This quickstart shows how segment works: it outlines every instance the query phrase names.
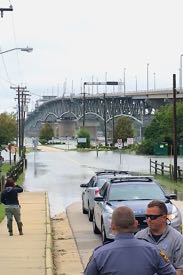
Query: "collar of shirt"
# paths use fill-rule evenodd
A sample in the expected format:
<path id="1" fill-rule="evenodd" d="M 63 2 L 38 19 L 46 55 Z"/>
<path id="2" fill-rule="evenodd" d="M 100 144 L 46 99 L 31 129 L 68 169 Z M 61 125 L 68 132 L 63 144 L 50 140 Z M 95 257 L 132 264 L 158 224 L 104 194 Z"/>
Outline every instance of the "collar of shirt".
<path id="1" fill-rule="evenodd" d="M 166 228 L 162 234 L 162 235 L 158 242 L 163 239 L 165 238 L 169 231 L 169 225 L 167 225 Z M 148 234 L 151 238 L 152 236 L 152 234 L 149 227 L 148 230 Z"/>
<path id="2" fill-rule="evenodd" d="M 115 240 L 124 239 L 134 239 L 135 237 L 134 238 L 134 233 L 120 233 L 122 234 L 118 234 L 115 236 Z"/>

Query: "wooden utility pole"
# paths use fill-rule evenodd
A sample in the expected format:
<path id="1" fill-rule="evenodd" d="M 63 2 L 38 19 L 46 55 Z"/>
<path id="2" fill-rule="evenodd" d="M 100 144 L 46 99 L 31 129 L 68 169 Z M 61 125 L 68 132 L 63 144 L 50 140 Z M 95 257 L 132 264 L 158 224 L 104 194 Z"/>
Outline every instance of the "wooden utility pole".
<path id="1" fill-rule="evenodd" d="M 27 92 L 26 87 L 22 87 L 18 86 L 16 87 L 10 87 L 11 89 L 15 89 L 17 93 L 17 98 L 16 98 L 18 102 L 18 117 L 17 115 L 18 123 L 18 139 L 19 157 L 22 157 L 22 155 L 24 144 L 24 132 L 25 114 L 25 109 L 28 102 L 28 98 L 26 97 L 30 96 L 28 90 Z"/>

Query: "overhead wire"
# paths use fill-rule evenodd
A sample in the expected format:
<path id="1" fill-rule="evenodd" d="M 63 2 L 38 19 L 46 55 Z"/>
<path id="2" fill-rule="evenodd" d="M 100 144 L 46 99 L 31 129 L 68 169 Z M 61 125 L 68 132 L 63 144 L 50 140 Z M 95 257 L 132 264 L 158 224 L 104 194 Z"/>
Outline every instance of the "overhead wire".
<path id="1" fill-rule="evenodd" d="M 15 48 L 17 48 L 17 42 L 16 35 L 16 31 L 14 19 L 14 15 L 15 14 L 11 13 L 12 24 L 12 28 L 13 36 L 14 40 Z M 22 78 L 22 73 L 20 61 L 18 51 L 16 51 L 17 62 L 18 66 L 19 73 Z M 11 6 L 11 1 L 9 0 L 10 4 Z"/>

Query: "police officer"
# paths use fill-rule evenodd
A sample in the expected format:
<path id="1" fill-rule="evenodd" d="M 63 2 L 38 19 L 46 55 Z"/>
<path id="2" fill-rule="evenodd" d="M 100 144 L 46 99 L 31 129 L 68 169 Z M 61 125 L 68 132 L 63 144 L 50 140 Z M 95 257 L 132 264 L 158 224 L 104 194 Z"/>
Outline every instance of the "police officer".
<path id="1" fill-rule="evenodd" d="M 109 243 L 96 249 L 91 257 L 89 262 L 84 272 L 84 275 L 101 275 L 105 274 L 116 275 L 138 275 L 136 274 L 145 275 L 153 275 L 154 273 L 168 275 L 176 275 L 176 271 L 170 263 L 168 259 L 164 259 L 159 253 L 155 246 L 145 241 L 138 240 L 134 237 L 134 233 L 138 223 L 135 219 L 133 212 L 130 208 L 122 206 L 115 209 L 112 216 L 112 220 L 111 225 L 115 238 L 114 242 Z"/>
<path id="2" fill-rule="evenodd" d="M 177 275 L 183 275 L 183 236 L 174 228 L 167 224 L 167 208 L 165 203 L 157 200 L 153 200 L 148 204 L 146 212 L 146 216 L 148 227 L 145 229 L 140 231 L 136 234 L 136 238 L 145 240 L 153 244 L 157 245 L 162 255 L 165 254 L 173 265 L 177 271 Z"/>

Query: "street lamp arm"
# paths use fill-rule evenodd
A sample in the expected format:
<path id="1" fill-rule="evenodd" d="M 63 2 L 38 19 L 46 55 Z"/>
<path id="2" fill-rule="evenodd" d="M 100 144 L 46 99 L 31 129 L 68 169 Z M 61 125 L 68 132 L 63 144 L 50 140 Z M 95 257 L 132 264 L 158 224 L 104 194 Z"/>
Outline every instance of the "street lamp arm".
<path id="1" fill-rule="evenodd" d="M 29 52 L 32 52 L 33 50 L 34 49 L 27 46 L 26 48 L 21 48 L 19 47 L 7 50 L 2 52 L 1 50 L 0 53 L 1 54 L 3 54 L 11 51 L 18 50 Z"/>

